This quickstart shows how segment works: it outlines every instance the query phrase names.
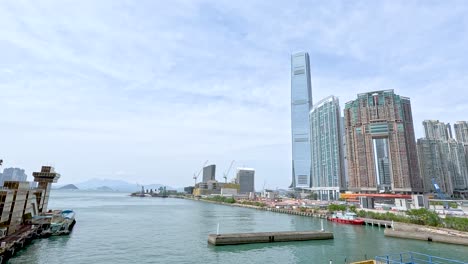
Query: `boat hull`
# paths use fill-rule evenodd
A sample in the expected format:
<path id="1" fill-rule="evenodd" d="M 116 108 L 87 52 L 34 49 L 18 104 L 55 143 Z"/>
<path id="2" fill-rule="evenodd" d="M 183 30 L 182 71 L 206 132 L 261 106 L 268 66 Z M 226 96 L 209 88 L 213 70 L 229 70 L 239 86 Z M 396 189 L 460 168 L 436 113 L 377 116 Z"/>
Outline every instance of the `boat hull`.
<path id="1" fill-rule="evenodd" d="M 364 221 L 359 219 L 349 220 L 351 219 L 345 219 L 335 218 L 329 217 L 328 220 L 334 222 L 346 224 L 357 225 L 363 225 L 364 223 Z"/>

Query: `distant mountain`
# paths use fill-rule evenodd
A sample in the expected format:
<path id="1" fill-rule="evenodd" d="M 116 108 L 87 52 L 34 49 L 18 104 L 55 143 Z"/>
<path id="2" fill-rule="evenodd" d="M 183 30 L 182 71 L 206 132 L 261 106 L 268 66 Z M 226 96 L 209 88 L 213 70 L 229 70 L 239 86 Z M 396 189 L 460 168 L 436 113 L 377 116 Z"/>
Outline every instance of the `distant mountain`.
<path id="1" fill-rule="evenodd" d="M 102 186 L 97 188 L 96 189 L 96 190 L 101 191 L 115 191 L 113 189 L 107 186 Z"/>
<path id="2" fill-rule="evenodd" d="M 59 188 L 56 189 L 60 190 L 76 190 L 80 189 L 73 184 L 68 184 L 66 185 L 65 185 Z"/>
<path id="3" fill-rule="evenodd" d="M 134 183 L 130 183 L 122 180 L 102 179 L 93 178 L 84 182 L 74 184 L 82 190 L 97 190 L 102 187 L 106 187 L 114 191 L 133 192 L 141 190 L 142 185 L 138 185 Z M 143 185 L 145 189 L 152 189 L 154 190 L 159 188 L 165 186 L 165 185 L 157 184 L 149 184 L 147 185 Z M 166 190 L 175 190 L 175 188 L 168 186 L 166 186 Z"/>

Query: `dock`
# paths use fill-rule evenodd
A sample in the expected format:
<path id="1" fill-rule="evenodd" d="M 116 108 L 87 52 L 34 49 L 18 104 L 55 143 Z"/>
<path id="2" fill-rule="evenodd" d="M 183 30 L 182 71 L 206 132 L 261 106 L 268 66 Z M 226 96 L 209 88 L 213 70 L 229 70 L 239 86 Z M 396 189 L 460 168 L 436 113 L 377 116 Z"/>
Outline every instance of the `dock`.
<path id="1" fill-rule="evenodd" d="M 319 231 L 284 231 L 280 232 L 267 232 L 245 233 L 216 234 L 210 234 L 208 237 L 208 243 L 216 246 L 225 245 L 235 245 L 242 244 L 261 243 L 284 242 L 297 241 L 320 240 L 326 240 L 334 238 L 333 233 L 329 232 Z"/>
<path id="2" fill-rule="evenodd" d="M 378 227 L 392 228 L 392 221 L 384 220 L 379 220 L 367 218 L 359 218 L 363 220 L 364 220 L 365 225 L 377 226 Z"/>

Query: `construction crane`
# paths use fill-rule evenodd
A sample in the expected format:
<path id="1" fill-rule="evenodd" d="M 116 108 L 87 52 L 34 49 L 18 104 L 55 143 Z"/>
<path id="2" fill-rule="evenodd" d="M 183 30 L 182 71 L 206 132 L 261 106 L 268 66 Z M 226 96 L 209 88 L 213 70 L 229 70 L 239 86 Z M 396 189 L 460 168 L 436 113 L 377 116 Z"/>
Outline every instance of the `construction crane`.
<path id="1" fill-rule="evenodd" d="M 439 199 L 444 200 L 446 200 L 446 196 L 445 195 L 441 190 L 439 186 L 436 182 L 435 178 L 432 178 L 432 183 L 438 195 Z M 443 201 L 444 207 L 444 209 L 449 209 L 449 206 L 447 201 Z"/>
<path id="2" fill-rule="evenodd" d="M 197 179 L 202 171 L 203 171 L 203 169 L 208 162 L 208 161 L 207 159 L 198 173 L 194 173 L 194 174 L 193 178 L 195 183 L 194 184 L 194 188 L 196 185 Z"/>
<path id="3" fill-rule="evenodd" d="M 227 171 L 223 174 L 223 178 L 225 179 L 225 183 L 227 183 L 227 177 L 235 161 L 236 160 L 232 160 L 232 161 Z"/>

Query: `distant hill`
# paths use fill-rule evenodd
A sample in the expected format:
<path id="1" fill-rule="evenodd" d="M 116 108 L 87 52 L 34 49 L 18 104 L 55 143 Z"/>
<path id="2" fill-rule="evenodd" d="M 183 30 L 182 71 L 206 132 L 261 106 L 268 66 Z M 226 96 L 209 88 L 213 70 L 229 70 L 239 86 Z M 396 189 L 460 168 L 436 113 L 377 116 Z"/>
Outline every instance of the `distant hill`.
<path id="1" fill-rule="evenodd" d="M 59 188 L 56 189 L 60 190 L 78 190 L 79 188 L 73 184 L 69 184 L 65 185 Z"/>
<path id="2" fill-rule="evenodd" d="M 106 187 L 106 190 L 111 189 L 112 191 L 135 192 L 141 190 L 141 185 L 137 185 L 136 183 L 130 183 L 122 180 L 104 179 L 100 179 L 95 178 L 79 183 L 74 184 L 80 189 L 83 190 L 101 190 L 98 188 Z M 143 185 L 145 189 L 152 189 L 154 190 L 166 185 L 158 184 L 149 184 L 147 185 Z M 175 190 L 175 188 L 169 186 L 165 186 L 167 190 Z"/>
<path id="3" fill-rule="evenodd" d="M 96 189 L 96 190 L 101 191 L 115 191 L 113 189 L 107 186 L 102 186 L 97 188 Z"/>

